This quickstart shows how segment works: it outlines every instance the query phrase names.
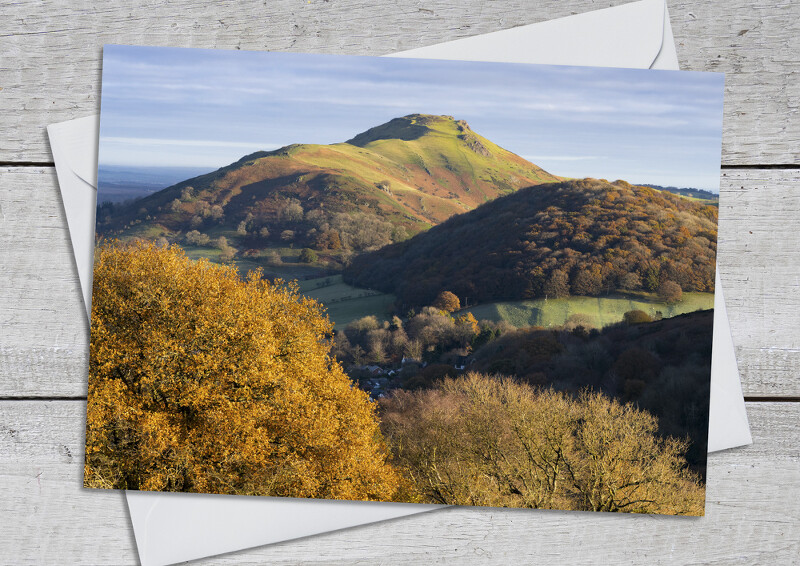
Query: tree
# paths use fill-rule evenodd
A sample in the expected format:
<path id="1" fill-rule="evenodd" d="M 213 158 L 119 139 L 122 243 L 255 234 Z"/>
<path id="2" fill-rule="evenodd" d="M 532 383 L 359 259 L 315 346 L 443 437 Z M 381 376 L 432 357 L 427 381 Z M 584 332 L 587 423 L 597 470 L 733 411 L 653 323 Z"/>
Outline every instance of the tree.
<path id="1" fill-rule="evenodd" d="M 660 284 L 658 288 L 658 295 L 660 299 L 669 304 L 679 302 L 682 297 L 682 290 L 679 284 L 671 280 L 667 280 Z"/>
<path id="2" fill-rule="evenodd" d="M 635 272 L 630 272 L 623 275 L 620 279 L 619 283 L 620 287 L 626 290 L 634 290 L 639 288 L 643 285 L 640 276 Z"/>
<path id="3" fill-rule="evenodd" d="M 464 326 L 469 329 L 472 335 L 476 335 L 480 332 L 480 328 L 477 320 L 471 312 L 467 312 L 467 313 L 460 316 L 456 319 L 456 324 L 460 326 Z"/>
<path id="4" fill-rule="evenodd" d="M 230 246 L 224 246 L 221 250 L 219 257 L 222 261 L 226 262 L 231 260 L 236 256 L 237 251 L 234 247 Z"/>
<path id="5" fill-rule="evenodd" d="M 704 492 L 697 479 L 686 467 L 684 456 L 688 448 L 687 442 L 670 437 L 663 439 L 657 435 L 658 423 L 655 417 L 633 405 L 610 401 L 600 394 L 585 392 L 578 399 L 581 426 L 576 429 L 574 452 L 565 462 L 570 485 L 577 492 L 580 509 L 594 511 L 703 515 Z"/>
<path id="6" fill-rule="evenodd" d="M 341 248 L 341 240 L 337 230 L 325 230 L 318 235 L 315 240 L 315 247 L 322 250 L 325 249 L 335 250 Z"/>
<path id="7" fill-rule="evenodd" d="M 653 318 L 649 314 L 644 311 L 638 309 L 625 312 L 623 316 L 623 320 L 629 325 L 645 323 L 653 322 Z"/>
<path id="8" fill-rule="evenodd" d="M 575 313 L 568 317 L 563 326 L 565 330 L 573 331 L 578 328 L 582 328 L 587 331 L 596 327 L 595 317 L 582 313 Z"/>
<path id="9" fill-rule="evenodd" d="M 221 205 L 212 205 L 209 211 L 209 214 L 212 219 L 219 221 L 224 217 L 224 211 Z"/>
<path id="10" fill-rule="evenodd" d="M 592 266 L 592 268 L 579 271 L 574 277 L 571 288 L 574 295 L 593 296 L 600 294 L 602 287 L 602 277 L 597 266 Z"/>
<path id="11" fill-rule="evenodd" d="M 209 236 L 200 232 L 196 230 L 192 230 L 187 232 L 185 238 L 187 243 L 194 245 L 207 245 L 210 241 Z"/>
<path id="12" fill-rule="evenodd" d="M 299 261 L 305 263 L 315 263 L 318 259 L 317 253 L 308 248 L 303 248 L 299 255 Z"/>
<path id="13" fill-rule="evenodd" d="M 576 398 L 550 390 L 538 390 L 512 380 L 471 373 L 462 377 L 441 381 L 430 389 L 411 392 L 398 390 L 382 402 L 382 429 L 392 444 L 396 462 L 406 469 L 414 488 L 406 494 L 410 500 L 446 504 L 699 515 L 703 512 L 704 492 L 698 478 L 688 470 L 684 456 L 687 446 L 685 442 L 657 436 L 657 419 L 631 405 L 623 405 L 600 394 L 585 392 Z"/>
<path id="14" fill-rule="evenodd" d="M 446 313 L 450 313 L 460 309 L 460 301 L 456 295 L 449 291 L 441 291 L 433 302 L 433 306 Z"/>
<path id="15" fill-rule="evenodd" d="M 203 259 L 191 262 L 176 245 L 162 250 L 149 243 L 110 243 L 97 248 L 95 256 L 84 484 L 88 487 L 347 499 L 387 500 L 393 497 L 400 479 L 389 463 L 373 405 L 366 394 L 355 388 L 330 354 L 332 325 L 316 302 L 299 296 L 296 286 L 269 282 L 253 271 L 243 280 L 233 266 L 220 266 Z"/>
<path id="16" fill-rule="evenodd" d="M 566 272 L 559 269 L 554 269 L 551 273 L 545 285 L 544 291 L 546 296 L 550 298 L 559 298 L 569 296 L 569 278 Z"/>
<path id="17" fill-rule="evenodd" d="M 298 199 L 291 198 L 286 201 L 281 210 L 280 215 L 281 219 L 288 222 L 298 222 L 302 221 L 304 213 L 303 207 Z"/>

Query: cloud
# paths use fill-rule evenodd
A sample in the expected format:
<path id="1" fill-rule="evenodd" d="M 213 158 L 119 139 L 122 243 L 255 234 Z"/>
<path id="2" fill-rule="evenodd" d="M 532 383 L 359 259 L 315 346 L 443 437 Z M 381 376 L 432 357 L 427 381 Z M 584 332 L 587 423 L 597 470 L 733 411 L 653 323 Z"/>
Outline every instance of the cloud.
<path id="1" fill-rule="evenodd" d="M 600 159 L 600 156 L 585 156 L 563 155 L 522 155 L 522 157 L 530 161 L 534 162 L 538 160 L 541 161 L 579 161 Z"/>
<path id="2" fill-rule="evenodd" d="M 105 136 L 100 138 L 101 142 L 149 147 L 156 146 L 173 146 L 200 147 L 251 148 L 258 148 L 266 150 L 277 149 L 282 144 L 253 142 L 238 142 L 215 140 L 193 140 L 173 139 L 151 138 L 143 138 L 112 136 Z"/>

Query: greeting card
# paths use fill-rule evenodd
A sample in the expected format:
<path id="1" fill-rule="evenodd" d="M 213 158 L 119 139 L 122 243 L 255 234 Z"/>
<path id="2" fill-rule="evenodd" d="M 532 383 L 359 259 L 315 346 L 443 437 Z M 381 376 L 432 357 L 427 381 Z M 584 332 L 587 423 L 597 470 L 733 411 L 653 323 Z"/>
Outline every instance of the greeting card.
<path id="1" fill-rule="evenodd" d="M 85 486 L 97 488 L 697 515 L 703 512 L 714 289 L 723 80 L 720 74 L 119 46 L 106 46 L 104 55 L 86 447 Z"/>

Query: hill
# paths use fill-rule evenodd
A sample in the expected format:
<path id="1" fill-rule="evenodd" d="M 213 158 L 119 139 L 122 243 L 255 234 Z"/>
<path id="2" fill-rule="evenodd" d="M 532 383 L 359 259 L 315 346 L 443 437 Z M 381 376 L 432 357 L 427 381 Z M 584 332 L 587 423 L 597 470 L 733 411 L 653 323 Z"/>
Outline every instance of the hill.
<path id="1" fill-rule="evenodd" d="M 622 321 L 626 312 L 639 310 L 655 318 L 662 317 L 667 318 L 700 310 L 712 309 L 714 304 L 714 293 L 703 293 L 683 292 L 680 301 L 668 304 L 644 293 L 629 293 L 614 293 L 597 297 L 577 296 L 562 298 L 537 299 L 480 304 L 476 306 L 458 311 L 454 315 L 459 316 L 469 312 L 477 319 L 498 322 L 504 321 L 518 328 L 531 326 L 544 327 L 558 327 L 573 321 L 577 321 L 591 327 L 602 328 Z"/>
<path id="2" fill-rule="evenodd" d="M 429 305 L 442 290 L 455 293 L 463 305 L 540 298 L 555 298 L 573 295 L 597 296 L 618 290 L 655 292 L 671 281 L 685 291 L 711 291 L 714 285 L 718 208 L 649 188 L 632 186 L 622 180 L 614 183 L 593 179 L 558 182 L 525 188 L 452 218 L 408 240 L 356 257 L 344 274 L 345 283 L 395 294 L 404 308 Z"/>
<path id="3" fill-rule="evenodd" d="M 718 204 L 719 200 L 719 195 L 710 191 L 704 189 L 686 188 L 680 188 L 672 186 L 664 187 L 664 186 L 649 184 L 645 184 L 641 185 L 644 186 L 699 200 L 708 201 L 707 204 Z"/>
<path id="4" fill-rule="evenodd" d="M 360 134 L 346 142 L 327 145 L 293 144 L 274 151 L 254 153 L 214 172 L 189 179 L 138 200 L 120 205 L 102 203 L 98 210 L 97 231 L 101 236 L 159 238 L 180 242 L 192 231 L 197 231 L 188 243 L 203 245 L 204 236 L 225 235 L 233 251 L 260 250 L 276 244 L 327 250 L 365 250 L 402 240 L 452 216 L 472 209 L 487 201 L 530 185 L 559 179 L 472 131 L 467 123 L 452 117 L 415 114 L 395 119 Z"/>
<path id="5" fill-rule="evenodd" d="M 588 386 L 623 402 L 633 402 L 658 417 L 660 431 L 665 436 L 683 437 L 687 435 L 693 440 L 688 459 L 702 473 L 705 462 L 713 321 L 713 309 L 679 315 L 654 322 L 634 324 L 620 323 L 595 331 L 556 332 L 539 328 L 524 328 L 509 332 L 479 348 L 474 354 L 475 362 L 469 367 L 473 371 L 506 374 L 532 384 L 576 393 Z"/>

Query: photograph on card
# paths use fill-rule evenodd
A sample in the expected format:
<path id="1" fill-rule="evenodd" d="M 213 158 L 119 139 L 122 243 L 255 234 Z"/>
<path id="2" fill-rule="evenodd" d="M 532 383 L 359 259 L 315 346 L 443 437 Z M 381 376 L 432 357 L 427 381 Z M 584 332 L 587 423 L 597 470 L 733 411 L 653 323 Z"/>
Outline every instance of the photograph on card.
<path id="1" fill-rule="evenodd" d="M 108 45 L 104 47 L 84 486 L 94 488 L 682 515 L 703 515 L 704 511 L 724 76 L 706 73 Z"/>

